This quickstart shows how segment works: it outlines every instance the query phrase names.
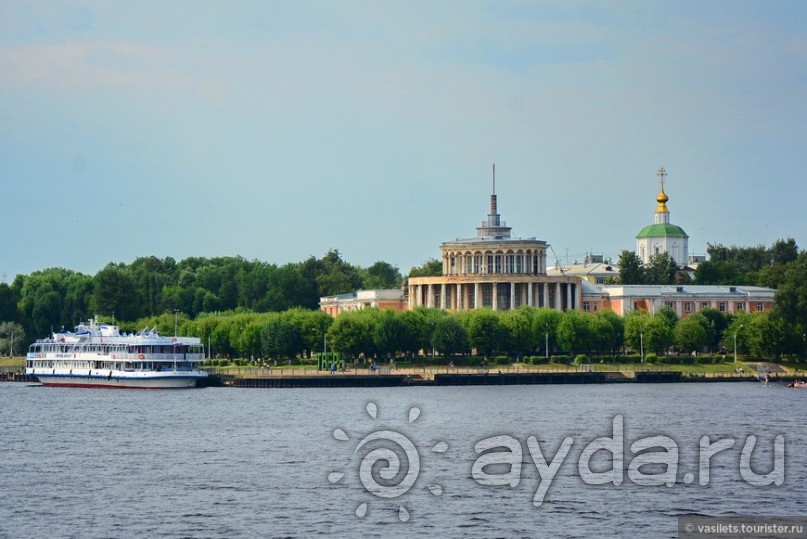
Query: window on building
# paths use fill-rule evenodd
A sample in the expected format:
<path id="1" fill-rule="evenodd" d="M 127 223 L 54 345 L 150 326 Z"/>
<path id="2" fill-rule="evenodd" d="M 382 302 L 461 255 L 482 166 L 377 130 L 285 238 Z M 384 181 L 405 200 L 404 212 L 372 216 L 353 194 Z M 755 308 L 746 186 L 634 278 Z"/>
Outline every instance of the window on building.
<path id="1" fill-rule="evenodd" d="M 675 306 L 674 302 L 668 301 L 666 301 L 665 304 L 665 306 L 670 308 L 674 310 Z"/>
<path id="2" fill-rule="evenodd" d="M 520 254 L 515 256 L 515 273 L 520 274 L 524 272 L 523 269 L 523 255 Z"/>
<path id="3" fill-rule="evenodd" d="M 482 269 L 482 259 L 483 261 L 482 255 L 476 255 L 475 254 L 474 259 L 473 274 L 477 274 L 481 273 Z"/>
<path id="4" fill-rule="evenodd" d="M 763 312 L 764 310 L 764 303 L 760 302 L 758 302 L 757 305 L 757 311 L 759 312 Z"/>
<path id="5" fill-rule="evenodd" d="M 710 307 L 710 303 L 708 302 L 701 302 L 701 309 L 705 309 Z"/>
<path id="6" fill-rule="evenodd" d="M 473 272 L 473 259 L 471 255 L 467 255 L 465 258 L 465 273 L 469 273 Z"/>
<path id="7" fill-rule="evenodd" d="M 593 305 L 593 311 L 598 311 L 598 305 L 599 304 L 595 303 Z"/>
<path id="8" fill-rule="evenodd" d="M 487 273 L 490 274 L 494 273 L 494 256 L 492 255 L 487 255 Z"/>
<path id="9" fill-rule="evenodd" d="M 603 277 L 597 277 L 595 278 L 596 284 L 604 284 L 605 278 Z"/>
<path id="10" fill-rule="evenodd" d="M 684 311 L 687 313 L 691 313 L 692 311 L 692 303 L 690 302 L 685 302 L 684 305 Z"/>
<path id="11" fill-rule="evenodd" d="M 493 288 L 494 288 L 492 284 L 482 284 L 482 307 L 492 307 Z"/>
<path id="12" fill-rule="evenodd" d="M 727 308 L 727 304 L 725 302 L 722 302 L 718 303 L 718 310 L 721 312 L 726 312 Z"/>
<path id="13" fill-rule="evenodd" d="M 539 264 L 540 260 L 538 256 L 537 255 L 532 257 L 533 259 L 533 269 L 532 273 L 535 274 L 539 274 Z"/>
<path id="14" fill-rule="evenodd" d="M 737 302 L 735 305 L 735 310 L 738 312 L 740 312 L 744 311 L 744 303 L 741 302 Z"/>
<path id="15" fill-rule="evenodd" d="M 495 255 L 495 268 L 494 273 L 498 274 L 502 273 L 502 256 L 500 255 Z"/>
<path id="16" fill-rule="evenodd" d="M 590 306 L 591 307 L 589 302 L 583 302 L 583 311 L 585 311 L 587 312 L 591 310 Z"/>

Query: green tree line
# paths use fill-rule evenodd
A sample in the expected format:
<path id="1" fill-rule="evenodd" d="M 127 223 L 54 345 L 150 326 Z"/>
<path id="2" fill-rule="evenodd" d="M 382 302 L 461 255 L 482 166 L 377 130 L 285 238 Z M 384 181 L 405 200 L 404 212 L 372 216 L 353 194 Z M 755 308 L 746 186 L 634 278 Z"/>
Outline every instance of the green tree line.
<path id="1" fill-rule="evenodd" d="M 343 313 L 335 319 L 322 312 L 297 308 L 277 313 L 232 312 L 201 315 L 194 319 L 169 313 L 123 324 L 121 328 L 129 332 L 155 326 L 164 334 L 172 334 L 176 323 L 179 334 L 199 336 L 215 358 L 238 359 L 242 363 L 262 364 L 267 361 L 308 358 L 325 349 L 338 352 L 348 359 L 378 360 L 393 359 L 412 361 L 419 358 L 428 362 L 432 356 L 479 362 L 479 357 L 508 356 L 513 360 L 527 357 L 539 359 L 550 357 L 564 362 L 580 356 L 620 362 L 629 353 L 663 362 L 665 357 L 690 358 L 693 352 L 719 354 L 730 359 L 733 355 L 735 338 L 738 353 L 760 358 L 774 358 L 805 353 L 805 340 L 794 325 L 787 323 L 773 312 L 731 315 L 709 308 L 681 319 L 668 307 L 652 314 L 635 310 L 622 318 L 608 310 L 598 312 L 566 311 L 523 306 L 511 311 L 476 310 L 452 312 L 422 307 L 407 311 L 367 309 Z"/>
<path id="2" fill-rule="evenodd" d="M 98 313 L 122 323 L 177 311 L 193 319 L 201 314 L 241 309 L 260 313 L 285 311 L 293 308 L 318 309 L 319 297 L 349 292 L 359 289 L 400 288 L 403 279 L 398 268 L 381 260 L 366 268 L 352 265 L 343 260 L 338 250 L 331 250 L 321 258 L 311 257 L 301 262 L 278 265 L 239 257 L 189 258 L 177 262 L 172 258 L 142 257 L 129 264 L 112 262 L 92 276 L 61 268 L 51 268 L 16 277 L 11 285 L 0 283 L 0 322 L 13 322 L 19 334 L 31 338 L 46 336 L 53 329 L 70 328 Z"/>
<path id="3" fill-rule="evenodd" d="M 708 243 L 707 248 L 708 260 L 700 263 L 694 273 L 694 284 L 705 285 L 744 285 L 777 288 L 785 282 L 788 270 L 799 264 L 801 254 L 794 238 L 776 240 L 770 248 L 762 245 L 750 247 L 728 246 Z M 667 252 L 651 256 L 649 262 L 645 265 L 634 251 L 623 250 L 619 256 L 620 275 L 618 280 L 622 284 L 672 284 L 690 281 L 689 275 L 679 269 L 674 259 Z"/>

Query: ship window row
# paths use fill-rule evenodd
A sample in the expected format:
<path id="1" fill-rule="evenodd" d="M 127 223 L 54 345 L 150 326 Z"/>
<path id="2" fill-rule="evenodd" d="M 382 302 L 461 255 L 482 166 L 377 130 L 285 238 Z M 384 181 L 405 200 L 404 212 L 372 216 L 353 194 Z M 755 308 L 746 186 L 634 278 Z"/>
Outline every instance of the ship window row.
<path id="1" fill-rule="evenodd" d="M 57 343 L 36 343 L 31 345 L 30 352 L 36 354 L 46 354 L 50 353 L 65 354 L 80 354 L 95 353 L 100 355 L 123 354 L 127 353 L 132 354 L 158 354 L 162 355 L 173 354 L 199 354 L 203 352 L 203 347 L 199 345 L 146 345 L 130 346 L 119 344 L 68 345 Z"/>
<path id="2" fill-rule="evenodd" d="M 45 360 L 37 359 L 29 362 L 27 367 L 36 368 L 54 369 L 55 368 L 76 370 L 87 369 L 112 370 L 145 370 L 149 371 L 158 370 L 171 370 L 175 367 L 179 369 L 190 368 L 194 363 L 187 361 L 178 361 L 174 362 L 166 361 L 77 361 L 51 360 Z"/>

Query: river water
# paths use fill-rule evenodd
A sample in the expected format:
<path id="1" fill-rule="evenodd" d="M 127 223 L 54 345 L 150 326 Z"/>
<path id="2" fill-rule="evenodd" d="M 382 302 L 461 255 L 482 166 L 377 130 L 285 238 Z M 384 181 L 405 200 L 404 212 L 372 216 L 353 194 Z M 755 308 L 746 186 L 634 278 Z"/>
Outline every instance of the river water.
<path id="1" fill-rule="evenodd" d="M 255 389 L 211 388 L 169 391 L 46 388 L 26 384 L 0 383 L 0 537 L 505 537 L 676 537 L 678 515 L 796 515 L 805 514 L 807 458 L 807 390 L 749 383 L 568 385 L 554 386 L 427 387 L 368 389 Z M 668 436 L 679 450 L 673 486 L 637 484 L 628 472 L 633 457 L 631 443 L 652 436 Z M 579 468 L 584 447 L 598 438 L 615 436 L 614 417 L 622 422 L 624 455 L 621 484 L 588 485 Z M 741 452 L 749 435 L 757 436 L 750 466 L 759 476 L 775 469 L 775 436 L 784 435 L 784 483 L 755 487 L 741 477 Z M 514 442 L 522 453 L 520 471 L 501 463 L 474 471 L 477 443 L 497 436 Z M 527 438 L 534 436 L 549 462 L 568 436 L 573 443 L 539 507 L 532 503 L 541 478 L 534 464 Z M 735 447 L 712 457 L 708 484 L 700 485 L 699 442 L 704 435 L 712 440 L 733 438 Z M 396 477 L 386 477 L 375 448 L 390 448 L 405 457 Z M 593 471 L 607 473 L 614 465 L 609 451 L 598 451 L 590 462 Z M 649 475 L 670 470 L 657 464 L 638 469 Z M 507 475 L 509 485 L 482 484 Z"/>

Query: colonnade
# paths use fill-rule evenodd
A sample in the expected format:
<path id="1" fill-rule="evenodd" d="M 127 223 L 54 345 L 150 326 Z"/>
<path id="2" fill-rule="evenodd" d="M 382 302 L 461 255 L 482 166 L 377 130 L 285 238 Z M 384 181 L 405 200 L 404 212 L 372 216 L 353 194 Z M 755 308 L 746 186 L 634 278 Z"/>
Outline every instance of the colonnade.
<path id="1" fill-rule="evenodd" d="M 498 250 L 443 252 L 443 275 L 488 275 L 492 274 L 529 275 L 541 275 L 546 274 L 546 250 L 517 249 L 519 250 Z"/>
<path id="2" fill-rule="evenodd" d="M 496 310 L 509 310 L 524 305 L 535 307 L 548 307 L 561 310 L 580 308 L 582 304 L 582 287 L 578 281 L 546 280 L 542 281 L 472 282 L 409 283 L 409 309 L 421 306 L 454 310 L 465 310 L 486 307 Z"/>

